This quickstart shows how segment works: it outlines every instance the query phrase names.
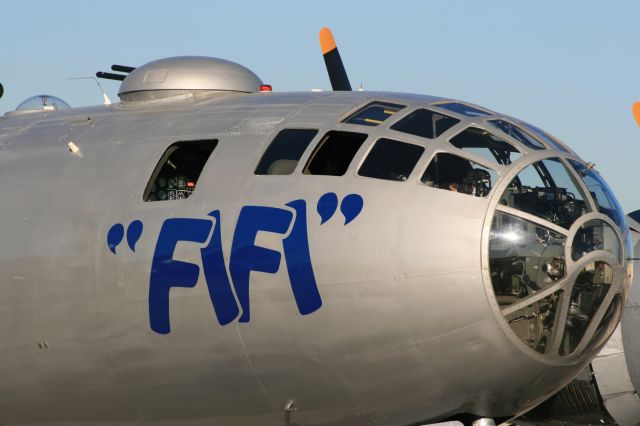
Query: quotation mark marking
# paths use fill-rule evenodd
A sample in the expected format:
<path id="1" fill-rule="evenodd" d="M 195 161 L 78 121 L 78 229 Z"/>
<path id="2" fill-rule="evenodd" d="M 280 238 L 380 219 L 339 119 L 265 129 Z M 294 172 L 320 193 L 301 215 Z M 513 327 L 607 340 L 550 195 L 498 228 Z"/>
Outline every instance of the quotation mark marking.
<path id="1" fill-rule="evenodd" d="M 112 226 L 109 230 L 107 236 L 107 243 L 110 251 L 114 254 L 116 254 L 116 250 L 123 240 L 125 235 L 124 226 L 119 223 Z M 134 220 L 128 227 L 126 232 L 127 242 L 130 249 L 135 253 L 135 247 L 142 234 L 143 228 L 143 223 L 139 220 Z"/>
<path id="2" fill-rule="evenodd" d="M 353 221 L 361 212 L 363 208 L 364 202 L 363 198 L 357 194 L 349 194 L 344 198 L 340 204 L 340 210 L 345 218 L 345 225 L 346 225 Z M 332 192 L 322 195 L 318 201 L 317 210 L 321 220 L 321 225 L 327 222 L 335 213 L 338 207 L 339 200 L 336 194 Z"/>

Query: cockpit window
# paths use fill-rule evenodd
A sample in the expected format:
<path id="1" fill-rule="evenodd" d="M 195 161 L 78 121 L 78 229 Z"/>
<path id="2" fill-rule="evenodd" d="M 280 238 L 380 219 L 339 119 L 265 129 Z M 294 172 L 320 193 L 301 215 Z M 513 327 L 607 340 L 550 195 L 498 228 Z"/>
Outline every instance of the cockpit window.
<path id="1" fill-rule="evenodd" d="M 160 201 L 182 199 L 188 198 L 194 191 L 200 175 L 211 154 L 219 141 L 214 139 L 176 142 L 167 148 L 157 165 L 148 183 L 143 196 L 143 201 Z"/>
<path id="2" fill-rule="evenodd" d="M 459 114 L 469 117 L 483 117 L 487 116 L 492 115 L 492 113 L 484 110 L 461 103 L 457 102 L 447 102 L 449 103 L 444 103 L 433 105 L 434 106 L 458 113 Z"/>
<path id="3" fill-rule="evenodd" d="M 622 229 L 626 229 L 627 223 L 622 208 L 607 184 L 597 171 L 593 168 L 573 160 L 569 160 L 570 163 L 582 178 L 589 190 L 600 212 L 608 216 Z"/>
<path id="4" fill-rule="evenodd" d="M 402 181 L 406 181 L 424 151 L 424 147 L 421 146 L 384 138 L 377 141 L 364 162 L 358 172 L 359 175 L 368 177 L 389 180 Z"/>
<path id="5" fill-rule="evenodd" d="M 569 228 L 576 219 L 589 211 L 584 195 L 568 171 L 559 159 L 553 158 L 543 160 L 532 164 L 526 168 L 515 177 L 502 195 L 500 202 L 503 204 L 537 216 L 564 228 Z"/>
<path id="6" fill-rule="evenodd" d="M 458 119 L 439 113 L 426 109 L 417 109 L 391 127 L 390 129 L 429 139 L 436 138 L 453 126 L 460 122 Z"/>
<path id="7" fill-rule="evenodd" d="M 345 123 L 356 124 L 368 126 L 377 126 L 406 106 L 402 105 L 385 102 L 376 101 L 369 104 L 364 107 L 344 120 Z"/>
<path id="8" fill-rule="evenodd" d="M 437 153 L 431 162 L 422 177 L 421 181 L 429 186 L 433 187 L 480 197 L 486 197 L 490 192 L 492 187 L 492 183 L 496 181 L 497 175 L 494 171 L 462 157 L 453 154 L 445 153 Z"/>
<path id="9" fill-rule="evenodd" d="M 260 162 L 255 171 L 256 175 L 288 175 L 292 173 L 305 150 L 318 131 L 314 129 L 284 129 L 276 136 L 265 152 Z"/>
<path id="10" fill-rule="evenodd" d="M 524 122 L 519 122 L 536 136 L 543 140 L 547 145 L 553 148 L 563 152 L 571 152 L 567 148 L 563 146 L 547 133 L 541 129 L 528 123 Z"/>
<path id="11" fill-rule="evenodd" d="M 367 134 L 349 132 L 333 131 L 329 131 L 323 138 L 315 149 L 307 163 L 304 170 L 304 174 L 317 175 L 322 175 L 341 176 L 345 174 L 354 156 L 368 136 Z"/>
<path id="12" fill-rule="evenodd" d="M 491 120 L 487 122 L 496 128 L 501 131 L 515 139 L 519 142 L 532 149 L 536 150 L 545 149 L 545 147 L 536 139 L 517 126 L 513 124 L 503 120 Z"/>
<path id="13" fill-rule="evenodd" d="M 479 156 L 489 161 L 503 165 L 508 165 L 522 156 L 517 149 L 502 139 L 483 129 L 475 127 L 469 127 L 454 137 L 450 139 L 450 143 L 456 147 Z"/>

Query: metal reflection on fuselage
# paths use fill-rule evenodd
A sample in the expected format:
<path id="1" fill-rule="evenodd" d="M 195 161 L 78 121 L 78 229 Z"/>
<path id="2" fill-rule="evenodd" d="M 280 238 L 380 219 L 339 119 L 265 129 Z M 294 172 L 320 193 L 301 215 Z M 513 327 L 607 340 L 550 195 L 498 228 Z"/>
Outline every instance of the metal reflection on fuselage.
<path id="1" fill-rule="evenodd" d="M 4 228 L 0 259 L 9 282 L 25 278 L 0 300 L 0 329 L 20 359 L 33 359 L 32 333 L 15 332 L 9 325 L 24 324 L 50 332 L 49 351 L 64 359 L 87 359 L 82 367 L 41 357 L 37 377 L 15 376 L 11 363 L 0 363 L 0 394 L 38 395 L 42 385 L 57 397 L 28 400 L 35 412 L 51 412 L 51 419 L 66 419 L 54 401 L 78 399 L 77 382 L 84 398 L 113 397 L 114 411 L 126 416 L 131 405 L 147 418 L 166 411 L 169 398 L 173 407 L 190 406 L 204 418 L 223 419 L 245 413 L 259 424 L 280 424 L 282 415 L 273 412 L 272 401 L 295 399 L 298 410 L 290 416 L 297 424 L 347 423 L 363 412 L 373 412 L 387 424 L 409 424 L 443 419 L 462 413 L 504 418 L 534 405 L 576 374 L 592 353 L 591 336 L 606 336 L 610 298 L 619 293 L 619 258 L 595 237 L 624 234 L 616 222 L 600 212 L 566 158 L 580 161 L 575 155 L 539 140 L 544 149 L 533 148 L 487 121 L 501 119 L 510 132 L 519 122 L 466 104 L 423 96 L 361 92 L 357 93 L 306 93 L 232 96 L 59 112 L 0 141 L 0 182 L 20 182 L 32 191 L 6 191 L 0 211 Z M 178 141 L 214 139 L 219 141 L 189 198 L 145 203 L 144 193 L 155 166 L 167 148 Z M 317 135 L 286 174 L 256 174 L 256 168 L 269 143 L 284 129 L 317 129 Z M 364 134 L 343 175 L 320 175 L 306 167 L 323 136 L 332 132 Z M 415 145 L 422 154 L 399 174 L 379 163 L 385 156 L 367 162 L 368 173 L 357 173 L 380 138 Z M 584 207 L 561 185 L 509 186 L 522 171 L 537 163 L 564 167 L 572 185 L 582 189 Z M 372 127 L 342 121 L 374 101 L 405 105 Z M 419 110 L 446 122 L 426 137 L 407 131 L 410 115 Z M 294 290 L 311 282 L 290 277 L 292 269 L 314 279 L 322 305 Z M 586 309 L 587 291 L 598 286 L 609 288 L 595 310 Z M 339 206 L 350 193 L 366 201 L 361 210 Z M 559 354 L 565 329 L 577 330 L 566 338 L 575 349 L 564 358 Z M 71 135 L 84 157 L 70 156 L 65 144 Z M 24 400 L 3 404 L 3 413 L 19 413 Z M 512 228 L 495 225 L 500 217 L 511 217 Z M 147 391 L 171 397 L 138 400 Z M 284 240 L 297 237 L 305 243 L 287 248 Z M 88 115 L 93 119 L 84 127 L 74 124 Z M 499 263 L 491 256 L 492 248 L 502 251 Z M 50 208 L 46 214 L 34 212 L 42 203 Z M 49 181 L 66 191 L 47 191 Z M 188 415 L 177 409 L 174 418 L 187 419 Z M 189 265 L 181 276 L 178 261 Z M 507 192 L 514 202 L 500 202 Z M 535 205 L 548 206 L 537 215 Z M 494 272 L 503 279 L 494 286 Z M 74 384 L 59 378 L 76 377 Z M 499 158 L 485 156 L 493 150 Z"/>

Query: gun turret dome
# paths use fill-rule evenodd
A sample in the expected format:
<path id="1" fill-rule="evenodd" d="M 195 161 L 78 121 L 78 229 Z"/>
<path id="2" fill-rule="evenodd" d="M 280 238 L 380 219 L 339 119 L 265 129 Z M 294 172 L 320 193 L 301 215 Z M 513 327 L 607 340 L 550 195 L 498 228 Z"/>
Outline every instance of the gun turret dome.
<path id="1" fill-rule="evenodd" d="M 249 69 L 236 63 L 218 58 L 190 56 L 172 57 L 153 61 L 134 69 L 123 81 L 119 90 L 118 95 L 122 101 L 142 101 L 169 97 L 189 93 L 224 92 L 247 93 L 258 92 L 262 83 L 261 79 Z"/>

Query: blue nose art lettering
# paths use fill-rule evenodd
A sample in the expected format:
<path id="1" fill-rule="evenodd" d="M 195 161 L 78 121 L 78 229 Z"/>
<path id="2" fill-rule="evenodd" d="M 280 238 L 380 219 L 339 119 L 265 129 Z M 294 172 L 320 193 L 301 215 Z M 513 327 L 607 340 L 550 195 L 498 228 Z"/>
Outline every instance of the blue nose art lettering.
<path id="1" fill-rule="evenodd" d="M 157 242 L 151 268 L 149 295 L 149 307 L 150 325 L 153 330 L 160 334 L 166 334 L 170 332 L 169 310 L 169 292 L 172 287 L 195 287 L 199 274 L 199 267 L 194 264 L 173 259 L 173 255 L 178 242 L 183 241 L 202 243 L 206 242 L 211 230 L 212 224 L 211 220 L 172 218 L 166 220 L 163 224 Z"/>
<path id="2" fill-rule="evenodd" d="M 273 250 L 255 245 L 255 239 L 259 231 L 263 231 L 284 234 L 290 225 L 293 215 L 290 211 L 278 208 L 255 206 L 244 206 L 240 212 L 234 235 L 229 269 L 239 303 L 242 309 L 242 313 L 239 322 L 250 322 L 249 291 L 249 279 L 251 271 L 263 272 L 273 274 L 278 271 L 281 258 L 281 254 Z"/>
<path id="3" fill-rule="evenodd" d="M 209 243 L 200 249 L 202 268 L 213 310 L 219 324 L 224 326 L 239 318 L 238 322 L 249 322 L 251 317 L 250 306 L 250 275 L 252 271 L 274 274 L 279 270 L 283 255 L 293 296 L 300 314 L 307 315 L 320 309 L 323 304 L 312 265 L 308 227 L 307 204 L 305 200 L 299 199 L 287 203 L 285 208 L 261 206 L 245 206 L 240 210 L 234 232 L 228 266 L 222 245 L 222 225 L 220 210 L 211 211 L 205 219 L 181 218 L 169 218 L 164 221 L 158 236 L 151 264 L 148 301 L 150 328 L 160 334 L 168 334 L 171 330 L 169 314 L 170 292 L 172 287 L 194 288 L 197 283 L 201 268 L 196 264 L 173 259 L 178 242 Z M 351 223 L 363 211 L 364 201 L 359 194 L 349 194 L 340 201 L 336 193 L 330 192 L 321 196 L 317 204 L 317 211 L 323 224 L 332 218 L 339 207 L 345 219 L 345 225 Z M 290 228 L 289 236 L 281 239 L 282 250 L 274 250 L 255 245 L 259 231 L 284 236 Z M 106 236 L 109 250 L 114 254 L 125 237 L 125 226 L 118 222 L 109 229 Z M 126 229 L 127 243 L 132 253 L 136 253 L 136 245 L 141 237 L 144 228 L 141 220 L 133 220 Z"/>
<path id="4" fill-rule="evenodd" d="M 210 296 L 216 316 L 220 325 L 226 325 L 235 319 L 238 315 L 239 311 L 231 285 L 228 276 L 225 265 L 225 260 L 221 242 L 221 226 L 220 213 L 217 209 L 208 215 L 215 218 L 216 222 L 213 234 L 207 247 L 201 249 L 204 275 L 206 280 Z"/>
<path id="5" fill-rule="evenodd" d="M 286 205 L 296 210 L 296 216 L 291 233 L 287 238 L 283 240 L 283 246 L 287 268 L 292 289 L 298 309 L 301 314 L 306 315 L 315 311 L 321 307 L 322 301 L 317 286 L 311 261 L 308 237 L 307 224 L 306 204 L 304 200 L 295 200 Z"/>

